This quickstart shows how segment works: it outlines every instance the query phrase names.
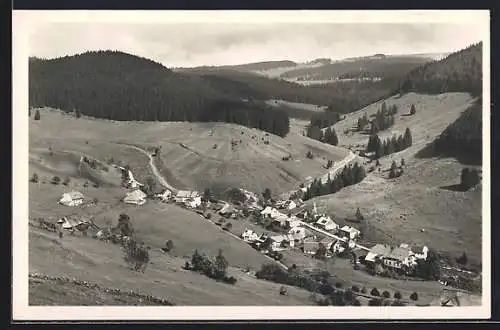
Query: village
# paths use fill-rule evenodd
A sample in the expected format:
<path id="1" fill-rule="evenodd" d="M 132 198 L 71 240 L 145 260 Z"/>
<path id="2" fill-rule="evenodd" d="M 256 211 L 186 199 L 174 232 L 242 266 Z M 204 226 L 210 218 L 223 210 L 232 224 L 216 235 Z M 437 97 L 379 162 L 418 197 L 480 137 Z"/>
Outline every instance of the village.
<path id="1" fill-rule="evenodd" d="M 225 231 L 242 240 L 258 251 L 279 262 L 283 257 L 282 252 L 289 250 L 299 251 L 305 256 L 322 260 L 336 257 L 349 259 L 355 270 L 366 270 L 370 275 L 387 276 L 413 276 L 420 260 L 424 262 L 428 259 L 429 248 L 426 246 L 418 247 L 403 243 L 393 246 L 386 244 L 370 244 L 362 240 L 363 234 L 360 229 L 347 225 L 341 225 L 330 216 L 318 212 L 315 204 L 313 210 L 307 210 L 300 196 L 301 189 L 288 194 L 283 194 L 277 200 L 260 198 L 254 193 L 241 189 L 240 192 L 245 195 L 244 202 L 232 203 L 205 197 L 197 191 L 179 190 L 175 191 L 166 188 L 156 189 L 148 194 L 145 192 L 144 185 L 135 179 L 131 170 L 117 165 L 111 165 L 123 172 L 123 186 L 127 190 L 121 202 L 139 207 L 145 204 L 150 199 L 165 203 L 172 203 L 197 213 L 203 218 L 219 226 Z M 57 219 L 56 225 L 49 224 L 44 225 L 60 232 L 66 231 L 73 235 L 78 232 L 85 236 L 90 235 L 95 238 L 116 243 L 122 242 L 124 238 L 120 231 L 115 228 L 99 228 L 90 217 L 86 218 L 70 216 Z M 93 203 L 93 199 L 77 191 L 65 192 L 58 202 L 62 205 L 73 207 L 83 207 Z M 244 221 L 252 225 L 253 230 L 246 227 L 240 232 L 231 232 L 231 221 Z M 356 213 L 357 222 L 361 222 L 362 216 L 358 209 Z"/>

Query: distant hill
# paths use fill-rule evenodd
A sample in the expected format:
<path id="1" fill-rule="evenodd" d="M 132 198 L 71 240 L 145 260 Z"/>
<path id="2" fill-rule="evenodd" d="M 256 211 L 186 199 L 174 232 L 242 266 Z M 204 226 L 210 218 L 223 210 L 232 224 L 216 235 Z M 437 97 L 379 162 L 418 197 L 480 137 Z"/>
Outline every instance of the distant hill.
<path id="1" fill-rule="evenodd" d="M 282 61 L 267 61 L 236 65 L 210 66 L 205 66 L 190 68 L 180 68 L 176 70 L 187 72 L 192 71 L 198 71 L 203 70 L 207 71 L 228 70 L 232 70 L 248 72 L 257 71 L 285 68 L 294 67 L 298 64 L 292 61 L 284 60 Z"/>
<path id="2" fill-rule="evenodd" d="M 218 121 L 235 123 L 264 130 L 282 136 L 287 135 L 289 128 L 289 119 L 285 111 L 241 100 L 243 95 L 250 94 L 257 97 L 265 96 L 245 85 L 217 80 L 197 75 L 187 75 L 171 71 L 162 65 L 153 61 L 117 51 L 99 51 L 47 60 L 31 58 L 29 62 L 29 96 L 30 106 L 37 107 L 47 106 L 62 109 L 69 112 L 74 110 L 82 114 L 99 118 L 123 121 L 137 120 L 142 121 Z"/>
<path id="3" fill-rule="evenodd" d="M 378 78 L 391 78 L 405 73 L 433 59 L 420 56 L 411 56 L 407 55 L 397 56 L 391 56 L 382 54 L 378 54 L 373 56 L 353 58 L 338 61 L 325 65 L 313 68 L 305 68 L 290 70 L 282 74 L 281 77 L 287 79 L 327 80 L 332 79 Z"/>
<path id="4" fill-rule="evenodd" d="M 437 94 L 449 92 L 468 92 L 475 96 L 481 95 L 482 91 L 482 42 L 480 42 L 460 51 L 451 54 L 442 60 L 430 62 L 413 70 L 407 74 L 401 85 L 401 93 L 414 92 L 433 94 Z"/>

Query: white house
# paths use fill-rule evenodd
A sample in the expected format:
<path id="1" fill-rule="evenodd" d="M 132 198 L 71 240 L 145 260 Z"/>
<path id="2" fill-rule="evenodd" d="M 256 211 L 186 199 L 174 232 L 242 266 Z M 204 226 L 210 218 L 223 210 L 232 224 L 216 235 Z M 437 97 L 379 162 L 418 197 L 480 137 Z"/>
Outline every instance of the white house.
<path id="1" fill-rule="evenodd" d="M 139 189 L 137 189 L 133 191 L 128 193 L 127 194 L 124 198 L 123 201 L 128 204 L 142 205 L 146 203 L 146 199 L 147 195 Z"/>
<path id="2" fill-rule="evenodd" d="M 155 196 L 164 202 L 167 202 L 171 200 L 173 194 L 171 193 L 173 192 L 168 189 L 167 189 L 162 193 Z"/>
<path id="3" fill-rule="evenodd" d="M 184 203 L 195 198 L 200 197 L 201 197 L 199 193 L 196 191 L 192 191 L 180 190 L 175 197 L 175 202 L 182 203 Z"/>
<path id="4" fill-rule="evenodd" d="M 271 246 L 272 250 L 280 250 L 284 249 L 288 247 L 294 247 L 294 241 L 293 236 L 283 235 L 278 235 L 276 236 L 271 236 L 270 238 L 272 241 Z"/>
<path id="5" fill-rule="evenodd" d="M 344 252 L 346 248 L 345 245 L 346 243 L 341 240 L 337 240 L 333 245 L 331 248 L 332 252 L 336 253 L 340 253 Z"/>
<path id="6" fill-rule="evenodd" d="M 411 249 L 412 252 L 416 259 L 420 259 L 425 260 L 427 259 L 428 252 L 429 250 L 427 246 L 423 246 L 421 247 L 415 247 Z"/>
<path id="7" fill-rule="evenodd" d="M 81 205 L 84 201 L 85 196 L 81 193 L 76 191 L 71 191 L 73 192 L 65 193 L 63 194 L 61 199 L 59 201 L 60 204 L 68 206 L 76 206 Z"/>
<path id="8" fill-rule="evenodd" d="M 252 242 L 257 240 L 259 237 L 259 235 L 255 232 L 251 230 L 247 229 L 245 229 L 241 236 L 242 237 L 244 241 L 248 242 Z"/>
<path id="9" fill-rule="evenodd" d="M 201 196 L 196 196 L 198 197 L 194 197 L 189 200 L 185 202 L 186 205 L 191 208 L 195 208 L 199 207 L 202 203 L 202 201 Z"/>
<path id="10" fill-rule="evenodd" d="M 391 251 L 391 247 L 387 245 L 383 244 L 377 244 L 371 248 L 365 257 L 365 261 L 368 262 L 374 263 L 377 259 L 381 260 L 385 257 L 389 255 Z"/>
<path id="11" fill-rule="evenodd" d="M 140 183 L 135 179 L 131 170 L 129 170 L 128 173 L 128 177 L 127 186 L 130 188 L 135 189 L 143 186 L 144 185 Z"/>
<path id="12" fill-rule="evenodd" d="M 289 227 L 292 228 L 301 226 L 301 221 L 295 216 L 293 216 L 289 218 L 288 217 L 287 222 Z"/>
<path id="13" fill-rule="evenodd" d="M 339 226 L 329 217 L 322 216 L 316 221 L 316 225 L 321 228 L 327 231 L 332 231 L 337 230 Z"/>
<path id="14" fill-rule="evenodd" d="M 288 232 L 288 234 L 293 236 L 294 238 L 294 240 L 299 241 L 304 240 L 307 236 L 308 233 L 306 229 L 302 227 L 292 227 Z"/>
<path id="15" fill-rule="evenodd" d="M 290 200 L 285 203 L 285 206 L 287 210 L 292 210 L 296 208 L 297 207 L 297 203 L 296 203 L 292 200 Z"/>
<path id="16" fill-rule="evenodd" d="M 340 227 L 339 234 L 342 236 L 347 238 L 351 240 L 355 239 L 360 235 L 360 231 L 357 229 L 353 227 L 347 226 L 343 226 L 341 229 Z"/>
<path id="17" fill-rule="evenodd" d="M 400 246 L 392 249 L 388 256 L 386 256 L 383 260 L 384 265 L 394 268 L 400 269 L 404 266 L 409 267 L 413 265 L 411 258 L 411 252 L 409 248 Z"/>

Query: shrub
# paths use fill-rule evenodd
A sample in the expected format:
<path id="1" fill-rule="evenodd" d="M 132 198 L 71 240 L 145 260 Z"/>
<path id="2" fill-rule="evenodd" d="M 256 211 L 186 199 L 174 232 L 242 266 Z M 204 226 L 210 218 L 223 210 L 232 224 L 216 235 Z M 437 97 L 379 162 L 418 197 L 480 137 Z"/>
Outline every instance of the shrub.
<path id="1" fill-rule="evenodd" d="M 84 188 L 87 188 L 88 187 L 88 183 L 86 180 L 83 185 Z"/>
<path id="2" fill-rule="evenodd" d="M 356 285 L 353 285 L 351 289 L 353 292 L 360 292 L 360 288 Z"/>
<path id="3" fill-rule="evenodd" d="M 30 180 L 31 182 L 36 183 L 39 181 L 38 175 L 35 173 L 34 173 Z"/>
<path id="4" fill-rule="evenodd" d="M 314 157 L 313 153 L 310 151 L 309 150 L 306 154 L 306 157 L 310 159 L 313 159 Z"/>
<path id="5" fill-rule="evenodd" d="M 61 180 L 60 177 L 56 176 L 55 175 L 52 179 L 51 183 L 55 185 L 58 185 L 59 184 Z"/>
<path id="6" fill-rule="evenodd" d="M 63 185 L 68 186 L 70 182 L 70 177 L 66 177 L 64 181 L 63 180 Z"/>
<path id="7" fill-rule="evenodd" d="M 167 252 L 171 251 L 174 247 L 174 245 L 172 241 L 173 240 L 168 240 L 165 245 L 165 248 Z"/>
<path id="8" fill-rule="evenodd" d="M 364 286 L 361 290 L 361 293 L 366 294 L 367 292 L 366 286 L 365 288 Z"/>
<path id="9" fill-rule="evenodd" d="M 417 301 L 418 299 L 418 294 L 415 292 L 414 292 L 410 295 L 410 299 L 414 301 Z"/>
<path id="10" fill-rule="evenodd" d="M 368 305 L 371 306 L 382 306 L 382 302 L 381 299 L 375 298 L 373 298 L 369 300 Z"/>
<path id="11" fill-rule="evenodd" d="M 386 298 L 390 298 L 390 293 L 388 291 L 384 291 L 382 294 L 383 297 Z"/>
<path id="12" fill-rule="evenodd" d="M 335 287 L 339 289 L 342 288 L 342 283 L 338 282 L 336 282 L 335 285 Z"/>
<path id="13" fill-rule="evenodd" d="M 380 294 L 377 288 L 373 288 L 370 293 L 372 296 L 380 296 Z"/>
<path id="14" fill-rule="evenodd" d="M 394 294 L 394 298 L 397 299 L 401 299 L 402 297 L 401 293 L 399 292 L 395 292 Z"/>
<path id="15" fill-rule="evenodd" d="M 95 182 L 93 185 L 94 188 L 99 188 L 99 186 L 100 186 L 98 182 Z"/>
<path id="16" fill-rule="evenodd" d="M 36 110 L 34 118 L 34 120 L 40 120 L 40 114 L 39 110 Z"/>
<path id="17" fill-rule="evenodd" d="M 212 216 L 211 213 L 207 213 L 206 216 L 207 219 L 211 219 Z"/>
<path id="18" fill-rule="evenodd" d="M 412 115 L 416 114 L 416 109 L 414 104 L 412 104 L 410 110 L 410 115 Z"/>

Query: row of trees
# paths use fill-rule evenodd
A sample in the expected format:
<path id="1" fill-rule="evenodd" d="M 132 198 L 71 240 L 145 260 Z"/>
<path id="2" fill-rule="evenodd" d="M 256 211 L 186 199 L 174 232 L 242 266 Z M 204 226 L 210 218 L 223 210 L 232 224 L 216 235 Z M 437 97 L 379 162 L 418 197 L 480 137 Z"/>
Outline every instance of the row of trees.
<path id="1" fill-rule="evenodd" d="M 329 176 L 327 181 L 324 183 L 322 183 L 321 179 L 315 179 L 305 192 L 302 200 L 307 200 L 317 196 L 321 196 L 335 193 L 345 187 L 361 182 L 366 176 L 366 172 L 363 166 L 360 166 L 357 162 L 353 165 L 349 165 L 344 167 L 340 173 L 336 175 L 333 179 Z"/>
<path id="2" fill-rule="evenodd" d="M 375 159 L 397 152 L 404 150 L 412 145 L 412 136 L 410 128 L 406 128 L 405 133 L 398 136 L 394 135 L 390 138 L 386 139 L 382 142 L 378 135 L 371 135 L 367 145 L 366 152 L 373 152 Z"/>

